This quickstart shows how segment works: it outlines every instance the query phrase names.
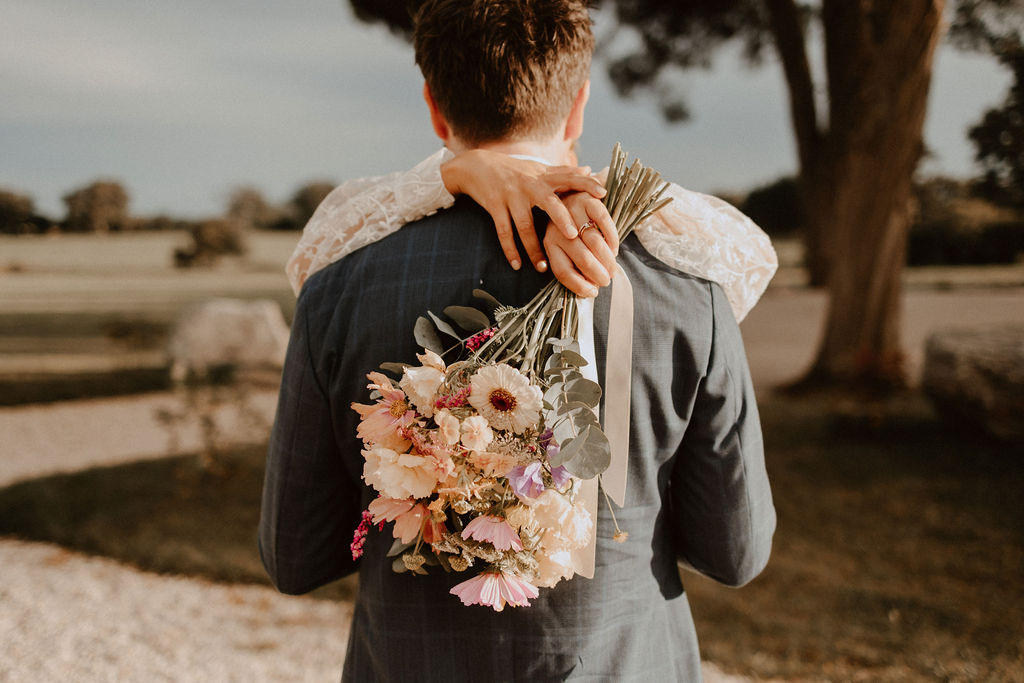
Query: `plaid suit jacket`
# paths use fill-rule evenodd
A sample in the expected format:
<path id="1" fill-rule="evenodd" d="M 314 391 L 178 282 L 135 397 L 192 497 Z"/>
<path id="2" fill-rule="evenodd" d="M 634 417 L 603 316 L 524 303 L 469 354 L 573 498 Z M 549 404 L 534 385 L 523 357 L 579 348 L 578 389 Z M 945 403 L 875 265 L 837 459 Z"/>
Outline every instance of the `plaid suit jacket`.
<path id="1" fill-rule="evenodd" d="M 680 563 L 727 585 L 741 585 L 758 574 L 767 561 L 776 520 L 764 464 L 759 420 L 739 330 L 724 295 L 715 284 L 669 268 L 649 255 L 634 237 L 624 241 L 618 259 L 632 282 L 635 300 L 629 477 L 625 507 L 615 514 L 629 537 L 623 545 L 613 542 L 610 516 L 602 504 L 597 526 L 597 565 L 594 579 L 576 578 L 541 592 L 530 607 L 503 610 L 464 606 L 447 591 L 467 576 L 436 571 L 427 576 L 393 573 L 386 553 L 391 544 L 390 533 L 371 531 L 361 561 L 353 562 L 348 543 L 374 492 L 361 481 L 362 459 L 353 401 L 367 402 L 365 375 L 385 361 L 415 361 L 414 322 L 419 315 L 455 304 L 471 305 L 471 289 L 480 286 L 507 304 L 524 304 L 550 276 L 508 268 L 486 213 L 467 199 L 452 208 L 414 223 L 316 273 L 306 282 L 298 301 L 269 452 L 259 534 L 262 559 L 273 582 L 282 592 L 300 594 L 359 570 L 359 589 L 343 675 L 345 681 L 699 681 L 700 659 L 693 622 L 679 573 Z M 595 304 L 595 337 L 599 374 L 603 373 L 609 297 L 605 289 Z"/>

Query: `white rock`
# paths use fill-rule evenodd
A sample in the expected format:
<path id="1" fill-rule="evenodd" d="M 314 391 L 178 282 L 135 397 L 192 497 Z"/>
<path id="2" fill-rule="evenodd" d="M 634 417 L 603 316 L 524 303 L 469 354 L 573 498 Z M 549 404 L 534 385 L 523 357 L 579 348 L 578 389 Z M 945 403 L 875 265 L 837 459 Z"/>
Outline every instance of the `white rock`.
<path id="1" fill-rule="evenodd" d="M 230 365 L 240 368 L 282 367 L 289 337 L 289 328 L 277 303 L 269 299 L 248 300 L 216 298 L 189 309 L 180 316 L 170 337 L 168 349 L 175 372 L 192 372 L 202 376 L 211 367 Z"/>
<path id="2" fill-rule="evenodd" d="M 927 341 L 921 388 L 930 396 L 939 412 L 949 421 L 958 421 L 967 428 L 979 428 L 1005 440 L 1024 440 L 1024 325 L 1014 324 L 980 329 L 951 329 L 933 333 Z"/>

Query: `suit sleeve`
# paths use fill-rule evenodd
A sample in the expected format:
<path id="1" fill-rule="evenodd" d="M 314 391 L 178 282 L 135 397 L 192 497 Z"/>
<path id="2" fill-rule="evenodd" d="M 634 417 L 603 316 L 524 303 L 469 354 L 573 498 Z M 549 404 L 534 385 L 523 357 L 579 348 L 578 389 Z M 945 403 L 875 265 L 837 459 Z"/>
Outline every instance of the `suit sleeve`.
<path id="1" fill-rule="evenodd" d="M 259 532 L 259 549 L 265 567 L 274 585 L 283 593 L 302 594 L 354 571 L 357 566 L 351 557 L 349 545 L 361 514 L 360 482 L 354 480 L 344 465 L 332 422 L 332 412 L 340 408 L 332 405 L 315 365 L 314 340 L 310 338 L 310 318 L 316 313 L 312 293 L 304 291 L 298 302 L 284 367 L 277 410 L 267 457 Z"/>
<path id="2" fill-rule="evenodd" d="M 699 383 L 693 412 L 670 476 L 669 495 L 677 552 L 684 565 L 719 582 L 732 586 L 744 585 L 758 575 L 768 561 L 776 520 L 765 464 L 762 432 L 750 375 L 738 326 L 723 293 L 717 286 L 712 286 L 713 320 L 711 345 L 705 374 Z"/>

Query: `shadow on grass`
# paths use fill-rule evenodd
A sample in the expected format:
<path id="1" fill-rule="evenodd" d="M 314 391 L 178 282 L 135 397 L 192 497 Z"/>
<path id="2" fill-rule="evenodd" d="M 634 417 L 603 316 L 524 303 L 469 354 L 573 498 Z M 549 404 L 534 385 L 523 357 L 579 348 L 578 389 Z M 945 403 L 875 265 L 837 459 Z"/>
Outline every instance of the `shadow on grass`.
<path id="1" fill-rule="evenodd" d="M 705 657 L 729 669 L 759 676 L 818 681 L 1024 681 L 1024 647 L 1018 618 L 1024 603 L 1024 461 L 1013 447 L 987 441 L 975 434 L 956 433 L 938 423 L 920 396 L 906 396 L 883 408 L 776 397 L 762 406 L 768 465 L 778 517 L 772 560 L 760 578 L 737 592 L 691 574 L 684 575 Z"/>
<path id="2" fill-rule="evenodd" d="M 1024 646 L 1018 621 L 1024 601 L 1024 461 L 1009 447 L 941 429 L 919 396 L 874 411 L 858 404 L 776 397 L 762 405 L 768 464 L 779 520 L 772 560 L 761 577 L 737 591 L 688 573 L 684 576 L 705 657 L 727 670 L 761 677 L 821 681 L 1024 681 Z M 54 542 L 78 550 L 110 556 L 151 571 L 200 575 L 221 581 L 267 583 L 255 548 L 264 450 L 258 447 L 225 455 L 225 472 L 215 474 L 198 469 L 194 456 L 137 463 L 26 482 L 0 490 L 0 534 Z M 333 599 L 351 599 L 355 583 L 350 579 L 324 588 L 315 595 Z"/>
<path id="3" fill-rule="evenodd" d="M 256 534 L 263 478 L 265 448 L 250 448 L 221 455 L 219 472 L 200 469 L 196 456 L 183 456 L 93 469 L 19 483 L 0 490 L 0 535 L 51 542 L 88 553 L 111 557 L 150 572 L 197 575 L 224 582 L 269 584 L 258 555 Z M 313 593 L 314 597 L 342 600 L 354 598 L 355 577 L 334 583 Z"/>

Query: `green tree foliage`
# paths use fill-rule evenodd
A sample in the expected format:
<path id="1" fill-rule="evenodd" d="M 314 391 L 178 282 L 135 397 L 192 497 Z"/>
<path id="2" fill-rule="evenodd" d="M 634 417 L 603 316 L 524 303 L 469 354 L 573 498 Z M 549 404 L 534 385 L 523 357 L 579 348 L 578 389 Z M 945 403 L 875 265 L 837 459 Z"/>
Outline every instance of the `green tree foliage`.
<path id="1" fill-rule="evenodd" d="M 34 200 L 29 196 L 20 194 L 12 191 L 0 189 L 0 233 L 7 234 L 21 234 L 35 232 L 33 221 L 34 213 Z"/>
<path id="2" fill-rule="evenodd" d="M 229 198 L 227 212 L 225 217 L 229 221 L 237 223 L 242 230 L 262 229 L 271 227 L 278 218 L 280 211 L 265 200 L 263 195 L 257 188 L 246 186 L 237 188 L 232 192 Z"/>
<path id="3" fill-rule="evenodd" d="M 985 196 L 1000 203 L 1024 209 L 1024 4 L 1017 0 L 963 0 L 958 7 L 951 30 L 951 38 L 961 47 L 990 54 L 1012 73 L 1013 81 L 1009 91 L 1000 105 L 986 111 L 981 120 L 970 129 L 968 135 L 975 147 L 977 160 L 983 173 L 977 188 Z"/>
<path id="4" fill-rule="evenodd" d="M 749 193 L 739 208 L 768 233 L 774 236 L 787 236 L 801 231 L 805 224 L 805 218 L 800 198 L 798 180 L 791 176 L 786 176 L 766 185 L 756 188 Z"/>
<path id="5" fill-rule="evenodd" d="M 63 197 L 68 212 L 63 227 L 70 232 L 104 232 L 130 229 L 132 226 L 128 212 L 129 194 L 119 182 L 100 180 L 73 191 Z"/>
<path id="6" fill-rule="evenodd" d="M 329 181 L 314 181 L 301 186 L 293 195 L 289 203 L 288 209 L 296 229 L 302 229 L 312 216 L 316 209 L 328 194 L 336 187 L 336 183 Z"/>

